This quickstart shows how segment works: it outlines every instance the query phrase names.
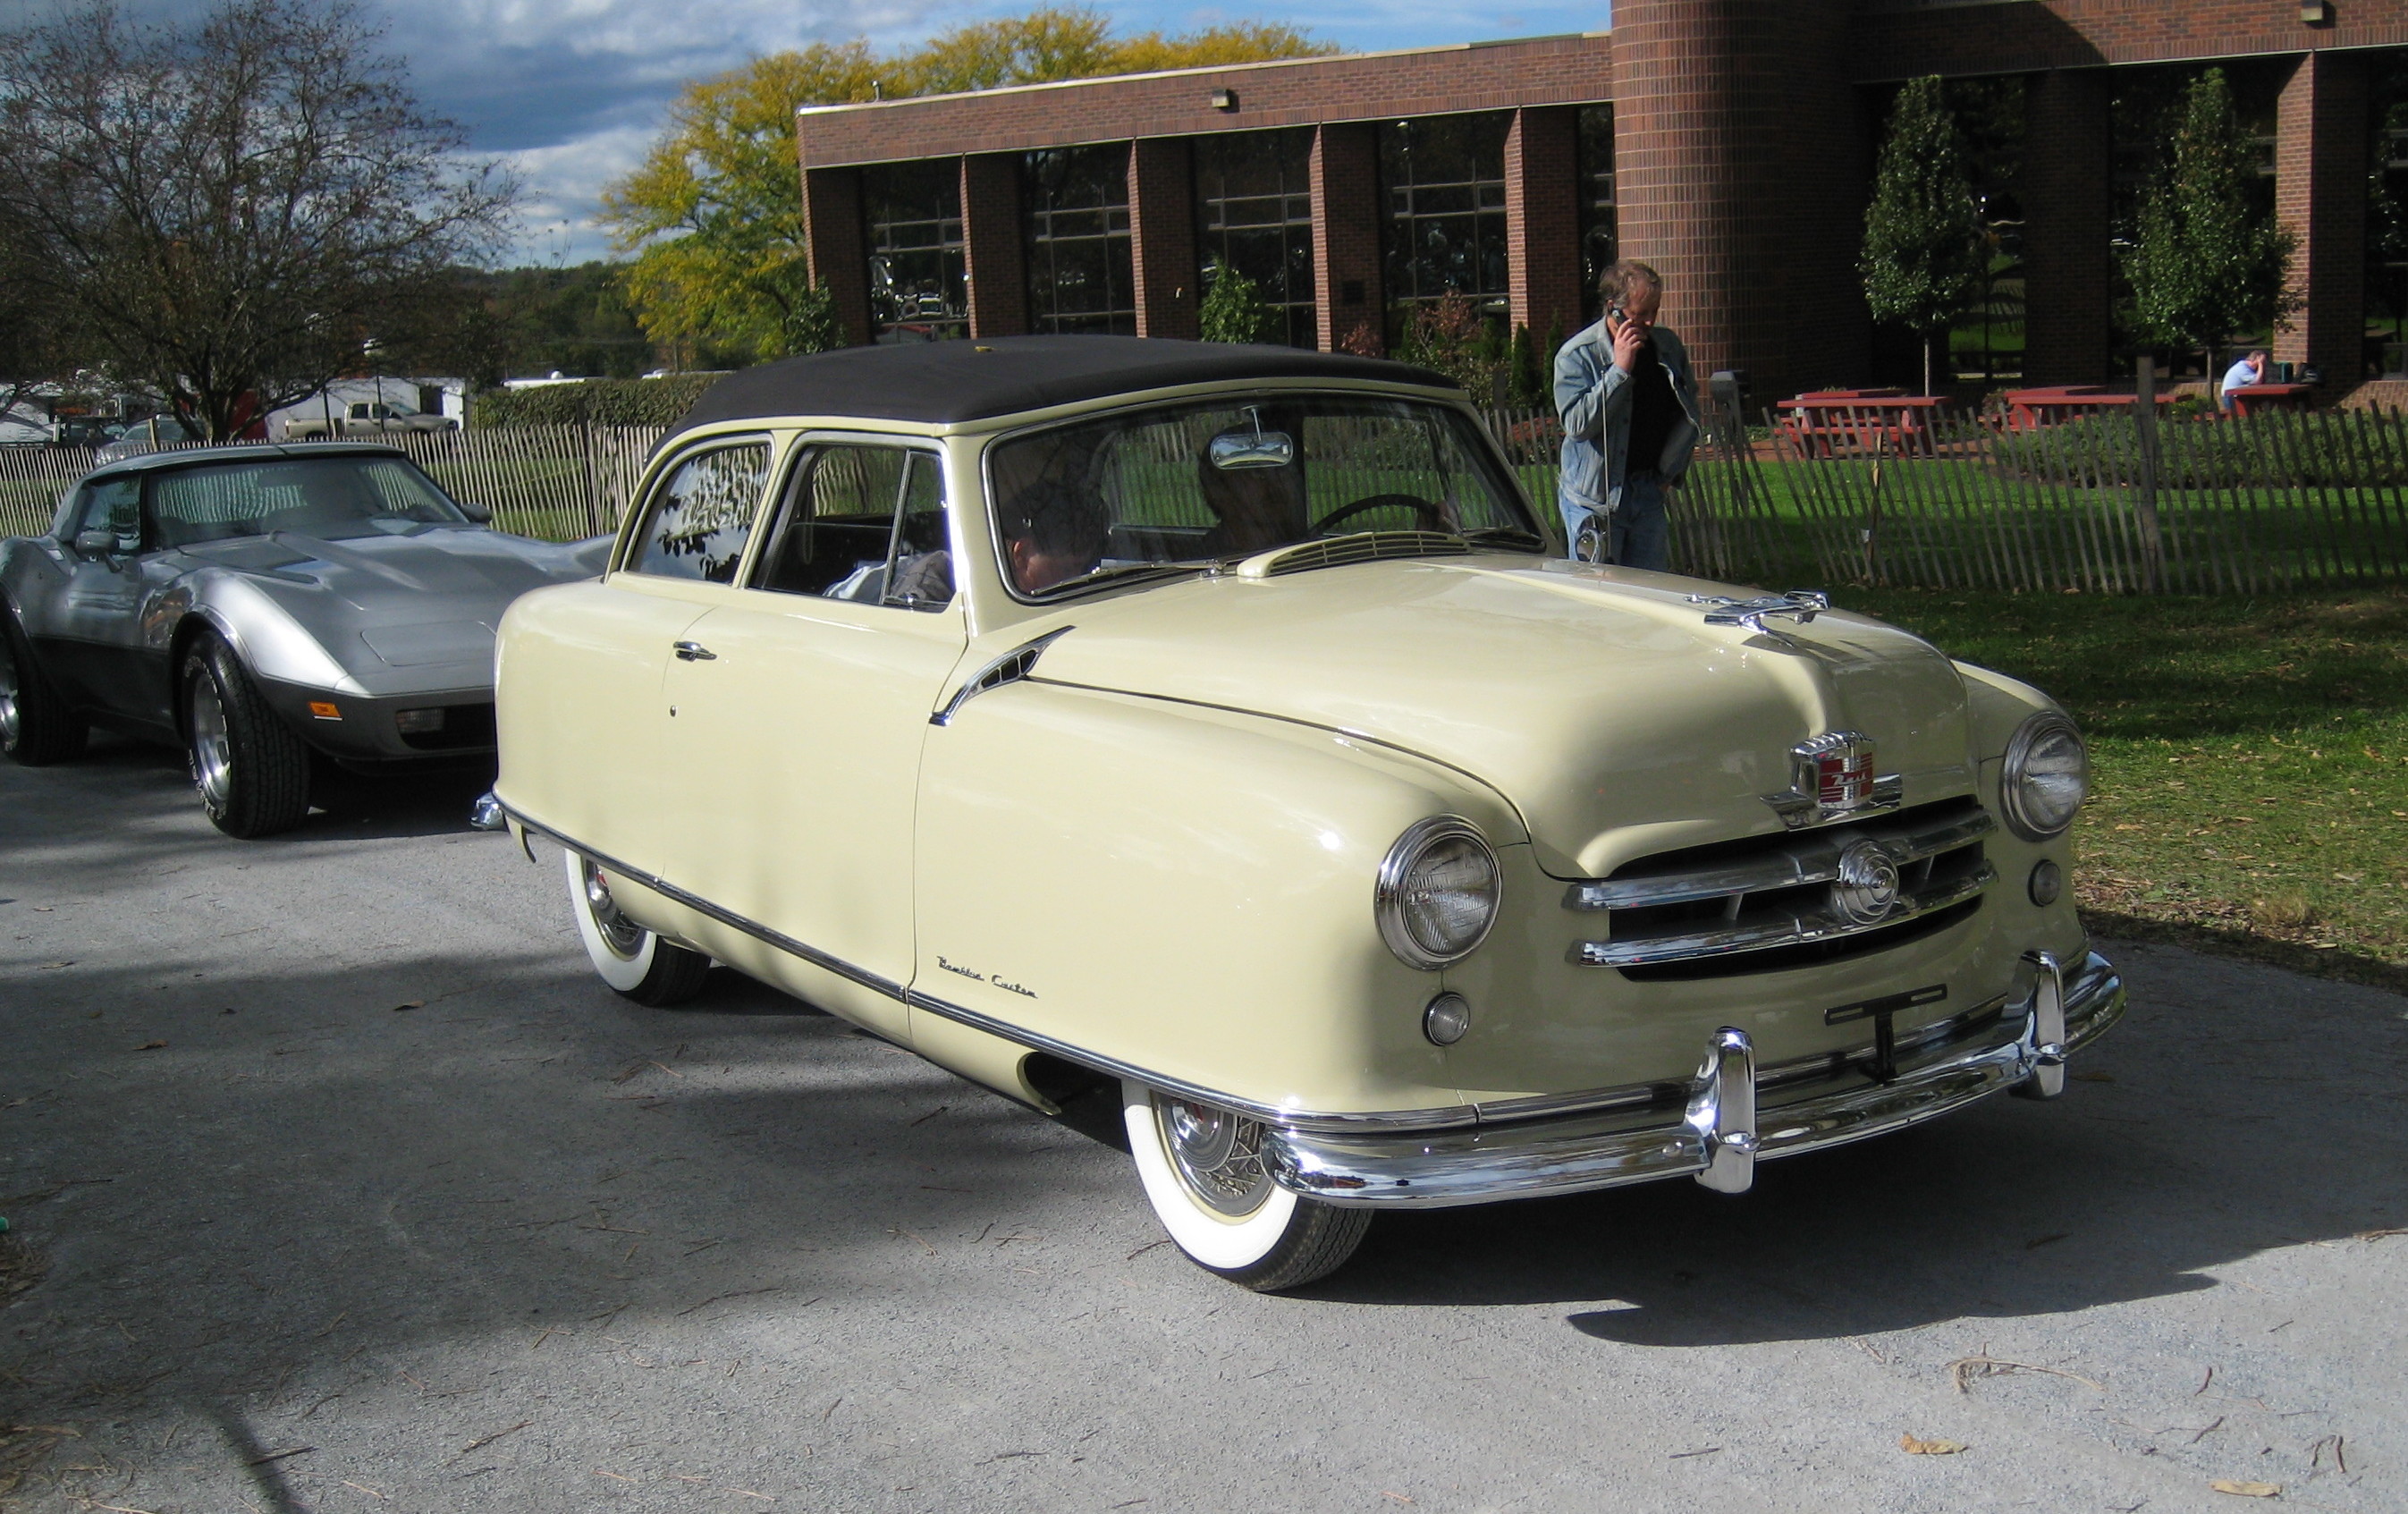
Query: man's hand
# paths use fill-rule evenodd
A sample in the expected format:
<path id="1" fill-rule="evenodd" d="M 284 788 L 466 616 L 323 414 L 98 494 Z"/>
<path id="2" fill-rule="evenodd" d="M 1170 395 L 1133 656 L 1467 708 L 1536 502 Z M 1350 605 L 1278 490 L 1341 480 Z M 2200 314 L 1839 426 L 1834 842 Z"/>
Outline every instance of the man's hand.
<path id="1" fill-rule="evenodd" d="M 1649 336 L 1649 326 L 1628 316 L 1618 317 L 1610 310 L 1605 317 L 1607 332 L 1610 337 L 1614 366 L 1628 375 L 1635 375 L 1640 354 Z"/>

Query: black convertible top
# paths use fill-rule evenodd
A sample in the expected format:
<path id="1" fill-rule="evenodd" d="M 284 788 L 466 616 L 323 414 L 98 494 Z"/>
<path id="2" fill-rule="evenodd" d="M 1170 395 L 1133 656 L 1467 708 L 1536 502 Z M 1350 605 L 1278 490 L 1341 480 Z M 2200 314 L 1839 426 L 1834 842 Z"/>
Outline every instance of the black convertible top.
<path id="1" fill-rule="evenodd" d="M 788 416 L 853 417 L 933 424 L 976 421 L 1124 393 L 1185 384 L 1273 379 L 1371 380 L 1455 389 L 1455 382 L 1426 369 L 1393 362 L 1281 347 L 1098 336 L 1032 336 L 851 348 L 790 358 L 733 373 L 708 390 L 674 430 L 725 421 Z"/>

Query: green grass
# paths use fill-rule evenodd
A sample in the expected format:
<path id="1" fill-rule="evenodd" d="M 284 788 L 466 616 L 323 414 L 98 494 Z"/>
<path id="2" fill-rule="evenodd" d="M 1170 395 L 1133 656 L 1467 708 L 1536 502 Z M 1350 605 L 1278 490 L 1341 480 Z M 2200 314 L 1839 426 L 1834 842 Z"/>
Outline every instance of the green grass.
<path id="1" fill-rule="evenodd" d="M 2279 597 L 2143 598 L 1857 589 L 1837 591 L 1837 602 L 1897 622 L 1959 656 L 2030 681 L 2067 704 L 2091 741 L 2095 794 L 2077 828 L 2077 896 L 2100 930 L 2161 934 L 2398 987 L 2408 987 L 2408 591 L 2393 589 Z"/>

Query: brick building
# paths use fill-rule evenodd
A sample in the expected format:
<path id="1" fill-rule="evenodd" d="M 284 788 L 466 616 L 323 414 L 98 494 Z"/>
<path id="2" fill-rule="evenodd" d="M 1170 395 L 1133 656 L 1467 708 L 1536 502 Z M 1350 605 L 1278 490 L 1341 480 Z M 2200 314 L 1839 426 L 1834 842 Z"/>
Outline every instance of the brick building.
<path id="1" fill-rule="evenodd" d="M 1412 304 L 1455 290 L 1539 336 L 1590 320 L 1595 270 L 1617 253 L 1650 261 L 1668 277 L 1665 320 L 1682 331 L 1701 367 L 1749 369 L 1760 394 L 1866 381 L 1885 364 L 1855 273 L 1875 139 L 1898 80 L 1938 72 L 1980 120 L 1985 192 L 2012 283 L 2026 292 L 2010 360 L 2027 382 L 2097 382 L 2117 366 L 2114 238 L 2157 154 L 2164 113 L 2190 73 L 2221 64 L 2265 150 L 2267 192 L 2300 244 L 2293 271 L 2306 300 L 2276 342 L 2278 356 L 2315 364 L 2341 387 L 2395 363 L 2369 319 L 2400 331 L 2408 289 L 2408 231 L 2387 209 L 2408 195 L 2408 0 L 1617 0 L 1610 32 L 1135 76 L 802 110 L 797 124 L 810 257 L 857 342 L 1060 330 L 1194 336 L 1206 267 L 1240 267 L 1269 298 L 1291 342 L 1363 350 L 1392 341 Z"/>

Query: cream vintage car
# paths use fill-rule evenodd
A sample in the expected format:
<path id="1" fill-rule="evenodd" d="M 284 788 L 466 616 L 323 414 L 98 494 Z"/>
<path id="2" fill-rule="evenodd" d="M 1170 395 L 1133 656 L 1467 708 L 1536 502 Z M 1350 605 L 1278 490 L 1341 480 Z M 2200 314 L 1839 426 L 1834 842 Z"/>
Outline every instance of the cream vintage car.
<path id="1" fill-rule="evenodd" d="M 1748 1189 L 1756 1163 L 1897 1130 L 2007 1089 L 2043 1099 L 2062 1091 L 2066 1059 L 2123 1012 L 2121 981 L 2087 945 L 2065 885 L 2086 757 L 2071 721 L 2042 694 L 1822 599 L 1564 560 L 1458 389 L 1396 364 L 1278 349 L 1076 336 L 853 350 L 780 362 L 722 380 L 659 451 L 601 580 L 533 591 L 513 603 L 498 639 L 499 799 L 514 828 L 559 842 L 584 945 L 609 986 L 647 1004 L 690 996 L 717 959 L 1042 1111 L 1101 1082 L 1117 1088 L 1141 1184 L 1170 1236 L 1199 1264 L 1256 1290 L 1296 1287 L 1340 1265 L 1379 1210 L 1477 1204 L 1687 1175 L 1726 1193 Z"/>

